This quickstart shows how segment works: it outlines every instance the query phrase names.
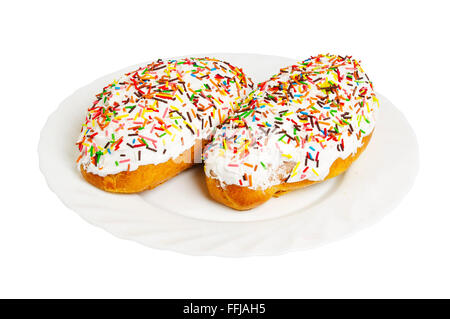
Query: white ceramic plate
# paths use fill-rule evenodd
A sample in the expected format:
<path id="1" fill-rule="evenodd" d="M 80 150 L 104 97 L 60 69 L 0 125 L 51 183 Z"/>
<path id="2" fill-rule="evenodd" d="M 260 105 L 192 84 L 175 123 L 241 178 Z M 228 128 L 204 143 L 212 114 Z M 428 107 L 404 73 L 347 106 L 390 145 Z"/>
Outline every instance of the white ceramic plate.
<path id="1" fill-rule="evenodd" d="M 39 146 L 40 167 L 50 187 L 65 204 L 87 221 L 121 238 L 132 240 L 154 248 L 174 250 L 185 254 L 227 256 L 271 255 L 314 247 L 343 237 L 373 223 L 392 210 L 411 187 L 418 169 L 418 148 L 414 133 L 403 115 L 385 98 L 379 93 L 381 109 L 374 136 L 366 150 L 345 174 L 331 180 L 272 199 L 267 203 L 249 212 L 238 212 L 216 203 L 208 197 L 201 166 L 189 170 L 153 190 L 133 195 L 122 195 L 106 193 L 85 182 L 76 168 L 75 162 L 77 155 L 75 144 L 86 109 L 92 102 L 95 94 L 115 78 L 137 66 L 132 66 L 101 78 L 80 89 L 63 101 L 57 110 L 51 115 L 42 131 Z M 282 67 L 295 63 L 295 60 L 281 57 L 249 54 L 206 54 L 223 59 L 243 68 L 256 82 L 267 79 Z"/>

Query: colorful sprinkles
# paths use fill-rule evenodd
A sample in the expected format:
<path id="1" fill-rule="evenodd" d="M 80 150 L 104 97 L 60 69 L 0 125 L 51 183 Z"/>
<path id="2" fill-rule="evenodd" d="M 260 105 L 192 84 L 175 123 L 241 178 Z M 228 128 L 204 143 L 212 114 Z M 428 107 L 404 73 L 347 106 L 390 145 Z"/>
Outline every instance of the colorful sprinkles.
<path id="1" fill-rule="evenodd" d="M 86 171 L 103 176 L 136 169 L 141 165 L 161 163 L 178 156 L 185 150 L 193 146 L 196 140 L 210 137 L 214 129 L 234 111 L 239 108 L 243 98 L 253 89 L 253 83 L 240 69 L 226 62 L 206 57 L 164 61 L 160 59 L 125 75 L 105 87 L 97 96 L 92 106 L 88 108 L 86 116 L 77 145 L 80 155 L 77 160 L 78 164 L 83 166 Z"/>
<path id="2" fill-rule="evenodd" d="M 206 175 L 220 180 L 224 184 L 233 184 L 262 189 L 284 182 L 295 182 L 307 179 L 315 181 L 325 179 L 331 165 L 338 158 L 345 158 L 354 153 L 361 144 L 363 137 L 371 133 L 374 127 L 376 112 L 379 106 L 372 84 L 358 62 L 351 57 L 326 54 L 315 56 L 283 69 L 269 80 L 259 84 L 256 90 L 251 93 L 242 107 L 229 117 L 208 146 L 204 154 Z"/>

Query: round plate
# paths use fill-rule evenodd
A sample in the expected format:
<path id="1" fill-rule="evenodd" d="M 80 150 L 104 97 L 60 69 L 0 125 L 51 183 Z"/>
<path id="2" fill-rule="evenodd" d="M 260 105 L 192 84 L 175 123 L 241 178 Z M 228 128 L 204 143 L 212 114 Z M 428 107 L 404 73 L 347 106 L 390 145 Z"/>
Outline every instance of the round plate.
<path id="1" fill-rule="evenodd" d="M 393 209 L 411 187 L 418 170 L 418 149 L 415 135 L 404 116 L 383 96 L 377 93 L 381 106 L 376 128 L 372 139 L 366 150 L 347 172 L 331 180 L 286 194 L 250 211 L 238 212 L 215 202 L 208 197 L 202 167 L 198 166 L 183 173 L 153 190 L 131 195 L 113 194 L 101 191 L 87 183 L 76 168 L 77 151 L 75 144 L 87 107 L 93 102 L 95 94 L 114 79 L 137 66 L 132 66 L 103 77 L 80 89 L 64 100 L 56 111 L 50 116 L 41 133 L 39 148 L 40 168 L 49 186 L 65 204 L 87 221 L 121 238 L 132 240 L 153 248 L 166 249 L 194 255 L 237 256 L 270 255 L 314 247 L 344 237 L 376 221 Z M 284 66 L 295 64 L 295 60 L 281 57 L 250 54 L 207 54 L 198 56 L 214 56 L 241 67 L 257 82 L 265 80 Z"/>

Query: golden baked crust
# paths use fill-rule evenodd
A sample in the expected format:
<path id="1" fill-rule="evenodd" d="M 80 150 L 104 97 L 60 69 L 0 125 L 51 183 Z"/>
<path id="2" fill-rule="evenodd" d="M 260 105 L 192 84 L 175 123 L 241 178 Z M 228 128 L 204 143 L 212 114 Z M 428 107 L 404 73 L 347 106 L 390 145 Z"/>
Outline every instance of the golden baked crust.
<path id="1" fill-rule="evenodd" d="M 194 165 L 194 152 L 199 148 L 199 143 L 184 152 L 176 158 L 156 165 L 152 164 L 140 166 L 137 170 L 131 171 L 126 171 L 111 175 L 101 176 L 87 172 L 81 167 L 82 176 L 91 184 L 105 191 L 116 193 L 135 193 L 147 190 L 152 189 Z M 219 181 L 212 178 L 206 177 L 206 183 L 211 197 L 215 200 L 225 205 L 238 210 L 247 210 L 259 206 L 274 196 L 278 197 L 290 191 L 311 185 L 319 182 L 306 180 L 293 183 L 283 183 L 264 190 L 254 190 L 249 188 L 236 185 L 228 185 L 224 188 L 221 187 Z M 364 150 L 369 142 L 372 134 L 363 138 L 363 145 L 358 149 L 357 153 L 345 159 L 338 158 L 330 167 L 330 171 L 325 180 L 336 176 L 348 169 Z"/>
<path id="2" fill-rule="evenodd" d="M 308 186 L 319 182 L 321 181 L 316 181 L 304 180 L 299 182 L 289 183 L 284 183 L 276 185 L 264 190 L 256 190 L 236 185 L 228 185 L 223 188 L 218 180 L 206 176 L 206 184 L 211 197 L 215 200 L 229 207 L 239 210 L 247 210 L 259 206 L 274 196 L 277 197 L 282 195 L 290 191 Z M 355 154 L 350 156 L 345 159 L 338 158 L 332 165 L 328 174 L 325 180 L 335 177 L 347 170 L 365 149 L 369 142 L 373 133 L 373 132 L 363 138 L 362 145 Z"/>
<path id="3" fill-rule="evenodd" d="M 200 140 L 193 146 L 181 154 L 176 159 L 171 159 L 166 162 L 154 165 L 155 164 L 144 165 L 133 171 L 124 171 L 117 174 L 108 175 L 103 177 L 92 173 L 86 172 L 82 166 L 80 168 L 82 176 L 91 184 L 105 191 L 116 193 L 135 193 L 147 190 L 152 189 L 168 180 L 188 168 L 194 165 L 195 152 L 201 149 L 203 142 Z"/>

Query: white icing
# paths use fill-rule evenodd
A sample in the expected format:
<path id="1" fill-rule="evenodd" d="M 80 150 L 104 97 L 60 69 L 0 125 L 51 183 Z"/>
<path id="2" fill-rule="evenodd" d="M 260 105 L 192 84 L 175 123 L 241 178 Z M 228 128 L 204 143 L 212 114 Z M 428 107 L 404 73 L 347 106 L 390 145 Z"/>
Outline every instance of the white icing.
<path id="1" fill-rule="evenodd" d="M 331 166 L 338 157 L 344 159 L 355 153 L 362 144 L 362 139 L 373 131 L 378 107 L 378 102 L 371 83 L 358 62 L 350 58 L 330 55 L 320 55 L 283 69 L 269 80 L 258 85 L 258 89 L 249 97 L 245 105 L 217 131 L 212 142 L 207 147 L 204 154 L 206 175 L 219 180 L 222 186 L 235 184 L 253 189 L 266 189 L 274 185 L 286 182 L 290 183 L 304 180 L 321 181 L 328 175 Z M 334 127 L 338 128 L 338 133 L 333 133 Z"/>
<path id="2" fill-rule="evenodd" d="M 165 61 L 159 60 L 123 76 L 109 85 L 97 96 L 97 100 L 88 110 L 77 144 L 81 153 L 78 162 L 88 172 L 102 176 L 129 170 L 135 170 L 142 165 L 163 163 L 172 158 L 176 158 L 183 152 L 193 146 L 197 140 L 210 138 L 215 127 L 225 120 L 229 113 L 233 112 L 254 86 L 241 70 L 225 62 L 210 58 L 185 58 L 187 59 Z"/>

